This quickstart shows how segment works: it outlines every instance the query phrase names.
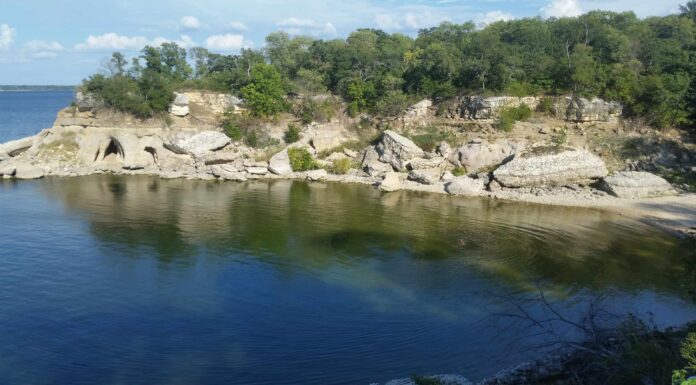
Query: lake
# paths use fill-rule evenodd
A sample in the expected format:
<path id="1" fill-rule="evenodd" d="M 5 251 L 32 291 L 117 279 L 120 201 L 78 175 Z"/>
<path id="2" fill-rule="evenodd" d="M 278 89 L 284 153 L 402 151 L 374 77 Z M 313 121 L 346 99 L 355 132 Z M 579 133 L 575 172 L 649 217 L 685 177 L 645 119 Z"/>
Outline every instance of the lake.
<path id="1" fill-rule="evenodd" d="M 696 309 L 684 297 L 682 289 L 687 272 L 686 249 L 678 240 L 639 223 L 597 211 L 549 207 L 406 192 L 383 194 L 367 186 L 285 181 L 234 183 L 109 176 L 93 176 L 76 179 L 50 178 L 28 182 L 0 181 L 1 223 L 0 278 L 0 376 L 2 384 L 362 384 L 420 373 L 455 372 L 476 380 L 541 353 L 527 349 L 546 337 L 525 337 L 495 321 L 496 314 L 507 311 L 505 297 L 527 293 L 542 283 L 560 309 L 572 312 L 594 294 L 615 293 L 608 305 L 615 312 L 653 313 L 658 325 L 679 324 L 695 317 Z"/>
<path id="2" fill-rule="evenodd" d="M 604 306 L 615 314 L 633 313 L 660 326 L 677 325 L 696 318 L 696 308 L 687 295 L 688 278 L 695 267 L 689 244 L 641 223 L 596 210 L 544 206 L 410 192 L 381 193 L 368 186 L 286 181 L 234 183 L 102 175 L 69 179 L 49 178 L 32 181 L 0 181 L 0 384 L 294 384 L 301 385 L 366 384 L 417 374 L 458 373 L 476 381 L 509 366 L 542 355 L 549 336 L 534 336 L 522 325 L 512 326 L 499 315 L 519 304 L 534 315 L 541 310 L 532 303 L 520 302 L 542 287 L 552 305 L 570 318 L 579 318 L 591 299 L 607 295 Z M 26 136 L 50 126 L 58 109 L 70 103 L 70 92 L 0 93 L 0 142 Z"/>

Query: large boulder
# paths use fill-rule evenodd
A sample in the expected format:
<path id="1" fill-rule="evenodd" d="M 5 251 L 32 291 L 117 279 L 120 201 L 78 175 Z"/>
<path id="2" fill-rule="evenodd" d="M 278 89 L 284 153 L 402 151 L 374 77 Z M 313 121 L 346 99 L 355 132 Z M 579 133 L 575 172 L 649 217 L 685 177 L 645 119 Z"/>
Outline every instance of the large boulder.
<path id="1" fill-rule="evenodd" d="M 466 169 L 467 173 L 474 173 L 492 166 L 496 166 L 510 159 L 522 148 L 522 144 L 506 141 L 501 141 L 494 143 L 490 143 L 486 141 L 475 141 L 459 148 L 457 162 Z"/>
<path id="2" fill-rule="evenodd" d="M 631 199 L 672 195 L 677 193 L 666 180 L 656 175 L 647 172 L 631 171 L 625 172 L 618 172 L 604 179 L 602 183 L 603 188 L 611 194 L 620 198 L 626 198 Z"/>
<path id="3" fill-rule="evenodd" d="M 286 149 L 272 156 L 269 161 L 268 170 L 274 174 L 281 175 L 285 175 L 289 174 L 293 172 L 290 161 L 287 149 Z"/>
<path id="4" fill-rule="evenodd" d="M 441 169 L 436 167 L 437 168 L 432 168 L 418 169 L 410 171 L 408 175 L 408 179 L 422 184 L 431 185 L 435 184 L 439 182 L 441 178 L 443 173 Z"/>
<path id="5" fill-rule="evenodd" d="M 175 93 L 175 97 L 174 100 L 170 106 L 170 113 L 176 116 L 183 117 L 189 114 L 190 111 L 189 106 L 189 99 L 187 95 L 180 93 Z"/>
<path id="6" fill-rule="evenodd" d="M 432 101 L 428 99 L 425 99 L 409 107 L 405 112 L 403 116 L 403 122 L 405 126 L 416 124 L 424 121 L 430 114 L 430 110 L 433 105 Z"/>
<path id="7" fill-rule="evenodd" d="M 534 147 L 522 153 L 515 155 L 514 159 L 495 170 L 494 177 L 503 187 L 526 187 L 549 186 L 560 186 L 574 184 L 587 184 L 596 179 L 605 177 L 608 172 L 603 160 L 586 150 L 563 147 Z"/>
<path id="8" fill-rule="evenodd" d="M 341 140 L 339 137 L 331 135 L 327 136 L 324 135 L 320 136 L 316 136 L 311 139 L 311 144 L 318 154 L 319 153 L 337 148 L 341 145 Z"/>
<path id="9" fill-rule="evenodd" d="M 230 164 L 225 164 L 221 165 L 215 165 L 211 167 L 211 173 L 215 176 L 221 179 L 227 180 L 238 181 L 242 182 L 247 180 L 243 173 L 238 170 L 237 168 Z"/>
<path id="10" fill-rule="evenodd" d="M 434 168 L 438 168 L 443 164 L 445 160 L 443 157 L 435 156 L 428 156 L 421 158 L 415 158 L 411 160 L 407 163 L 407 168 L 410 170 L 417 170 Z"/>
<path id="11" fill-rule="evenodd" d="M 392 166 L 386 163 L 381 162 L 379 154 L 374 146 L 369 146 L 365 151 L 361 162 L 361 166 L 366 173 L 371 176 L 377 176 L 382 175 L 388 172 L 393 170 Z"/>
<path id="12" fill-rule="evenodd" d="M 0 165 L 0 175 L 2 175 L 16 178 L 17 179 L 38 179 L 44 177 L 45 173 L 44 169 L 40 167 L 29 164 L 22 162 L 14 162 L 12 161 L 5 164 Z"/>
<path id="13" fill-rule="evenodd" d="M 483 193 L 485 188 L 483 180 L 479 179 L 475 179 L 465 176 L 454 177 L 445 187 L 445 189 L 450 195 L 471 196 L 477 196 Z"/>
<path id="14" fill-rule="evenodd" d="M 380 191 L 387 192 L 391 192 L 399 190 L 402 188 L 401 178 L 399 173 L 392 171 L 385 173 L 384 179 L 380 183 L 378 187 Z"/>
<path id="15" fill-rule="evenodd" d="M 35 136 L 27 137 L 10 141 L 0 144 L 0 153 L 5 153 L 11 157 L 16 156 L 29 149 L 33 144 L 36 138 Z"/>
<path id="16" fill-rule="evenodd" d="M 376 149 L 380 156 L 380 161 L 391 164 L 395 169 L 401 171 L 405 170 L 407 163 L 414 158 L 424 156 L 424 151 L 420 148 L 411 140 L 390 130 L 385 131 L 382 139 Z"/>
<path id="17" fill-rule="evenodd" d="M 230 143 L 230 138 L 223 133 L 215 131 L 204 131 L 193 135 L 176 135 L 170 138 L 168 143 L 165 143 L 165 147 L 174 152 L 180 154 L 189 154 L 198 157 L 206 155 L 207 153 L 221 149 Z"/>

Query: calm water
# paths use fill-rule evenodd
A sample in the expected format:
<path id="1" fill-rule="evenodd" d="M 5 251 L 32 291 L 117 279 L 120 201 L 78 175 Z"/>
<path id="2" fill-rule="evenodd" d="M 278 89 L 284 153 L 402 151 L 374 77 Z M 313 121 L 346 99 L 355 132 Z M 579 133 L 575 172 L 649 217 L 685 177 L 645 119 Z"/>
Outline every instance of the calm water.
<path id="1" fill-rule="evenodd" d="M 495 315 L 510 310 L 508 298 L 527 295 L 542 283 L 555 305 L 570 316 L 577 316 L 589 298 L 601 293 L 614 293 L 606 305 L 616 314 L 631 311 L 646 317 L 651 313 L 659 325 L 679 324 L 696 317 L 696 308 L 684 297 L 686 278 L 696 266 L 686 258 L 689 246 L 644 225 L 596 211 L 539 206 L 403 192 L 382 195 L 370 187 L 283 181 L 239 184 L 132 177 L 97 176 L 74 179 L 48 179 L 19 182 L 0 179 L 0 385 L 29 384 L 293 384 L 304 385 L 363 384 L 421 373 L 457 372 L 476 380 L 541 353 L 528 348 L 545 342 L 544 337 L 529 337 L 518 328 L 510 328 Z M 71 101 L 71 93 L 0 93 L 0 141 L 26 136 L 51 125 L 56 111 Z"/>
<path id="2" fill-rule="evenodd" d="M 670 237 L 642 225 L 599 212 L 410 193 L 381 194 L 370 187 L 298 182 L 224 183 L 131 177 L 98 176 L 75 179 L 48 179 L 25 182 L 0 181 L 0 384 L 365 384 L 417 373 L 457 372 L 478 379 L 535 354 L 526 350 L 535 339 L 519 338 L 519 330 L 502 328 L 492 315 L 507 309 L 499 296 L 529 291 L 536 282 L 543 282 L 560 308 L 570 311 L 592 293 L 617 292 L 609 306 L 615 311 L 653 312 L 659 324 L 681 323 L 696 316 L 695 310 L 681 295 L 687 268 L 684 247 Z"/>
<path id="3" fill-rule="evenodd" d="M 0 92 L 0 143 L 32 135 L 37 133 L 42 129 L 51 127 L 55 120 L 57 111 L 69 105 L 73 99 L 73 92 L 62 92 Z"/>

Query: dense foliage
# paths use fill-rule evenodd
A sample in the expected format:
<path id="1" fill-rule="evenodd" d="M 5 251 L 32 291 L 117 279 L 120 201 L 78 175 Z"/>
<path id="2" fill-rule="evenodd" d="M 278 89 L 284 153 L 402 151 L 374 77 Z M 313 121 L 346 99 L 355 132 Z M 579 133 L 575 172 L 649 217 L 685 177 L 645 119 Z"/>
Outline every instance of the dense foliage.
<path id="1" fill-rule="evenodd" d="M 145 47 L 141 57 L 146 66 L 141 68 L 138 60 L 127 70 L 124 61 L 112 60 L 112 73 L 93 76 L 85 81 L 84 87 L 100 95 L 108 105 L 145 115 L 161 111 L 172 88 L 200 88 L 235 93 L 244 96 L 255 115 L 268 117 L 286 109 L 283 97 L 288 94 L 310 95 L 330 92 L 343 98 L 348 103 L 348 112 L 355 115 L 364 111 L 385 116 L 397 114 L 409 103 L 417 98 L 430 97 L 440 101 L 460 94 L 556 95 L 567 94 L 621 101 L 626 105 L 628 115 L 643 117 L 655 126 L 693 125 L 696 120 L 696 0 L 682 6 L 680 14 L 640 19 L 632 12 L 593 11 L 578 17 L 549 19 L 531 18 L 497 22 L 478 30 L 473 23 L 458 24 L 446 23 L 420 31 L 415 39 L 399 33 L 391 34 L 372 29 L 359 29 L 345 39 L 317 40 L 306 37 L 292 37 L 283 32 L 270 33 L 262 50 L 244 49 L 237 55 L 214 54 L 200 47 L 188 51 L 195 72 L 186 64 L 186 51 L 169 42 L 159 48 Z"/>
<path id="2" fill-rule="evenodd" d="M 297 172 L 313 170 L 319 168 L 312 156 L 306 148 L 300 147 L 293 147 L 287 149 L 290 163 L 292 170 Z"/>

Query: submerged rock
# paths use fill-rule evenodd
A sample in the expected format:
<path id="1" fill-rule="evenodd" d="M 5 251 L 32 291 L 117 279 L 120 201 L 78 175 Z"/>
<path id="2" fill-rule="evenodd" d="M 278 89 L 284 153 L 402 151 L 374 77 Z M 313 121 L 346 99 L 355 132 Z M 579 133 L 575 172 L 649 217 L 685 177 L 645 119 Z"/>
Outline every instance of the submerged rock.
<path id="1" fill-rule="evenodd" d="M 376 149 L 380 156 L 379 160 L 383 162 L 391 164 L 395 170 L 401 171 L 405 170 L 407 163 L 414 158 L 424 156 L 424 151 L 420 148 L 411 140 L 390 130 L 385 131 L 382 139 Z"/>
<path id="2" fill-rule="evenodd" d="M 494 171 L 494 177 L 503 187 L 521 187 L 562 186 L 572 184 L 587 184 L 596 179 L 605 177 L 608 173 L 607 169 L 602 159 L 586 150 L 569 148 L 547 147 L 535 147 L 523 153 L 515 155 L 513 160 L 501 166 Z"/>
<path id="3" fill-rule="evenodd" d="M 666 180 L 656 175 L 647 172 L 630 171 L 626 172 L 618 172 L 604 179 L 601 186 L 608 192 L 616 197 L 632 199 L 663 196 L 676 194 L 676 192 Z"/>

